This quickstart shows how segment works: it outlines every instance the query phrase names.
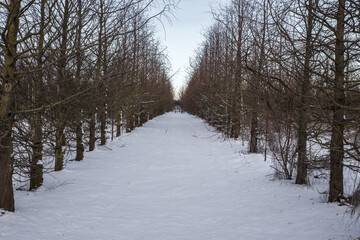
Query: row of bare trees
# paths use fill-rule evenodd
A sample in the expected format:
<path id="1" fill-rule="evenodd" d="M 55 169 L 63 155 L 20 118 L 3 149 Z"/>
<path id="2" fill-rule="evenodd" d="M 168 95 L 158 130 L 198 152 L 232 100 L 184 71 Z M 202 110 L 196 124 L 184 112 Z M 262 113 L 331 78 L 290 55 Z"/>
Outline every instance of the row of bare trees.
<path id="1" fill-rule="evenodd" d="M 329 172 L 329 183 L 328 202 L 341 201 L 345 198 L 343 180 L 344 166 L 358 172 L 360 157 L 360 26 L 360 2 L 356 0 L 255 0 L 232 0 L 230 4 L 213 13 L 215 22 L 205 35 L 205 39 L 192 64 L 192 71 L 187 88 L 182 94 L 181 103 L 186 110 L 201 117 L 229 137 L 240 138 L 249 142 L 249 152 L 254 153 L 270 149 L 274 156 L 274 166 L 284 177 L 290 179 L 296 175 L 296 184 L 308 184 L 308 173 L 325 169 Z M 321 154 L 314 156 L 314 150 Z"/>
<path id="2" fill-rule="evenodd" d="M 86 146 L 92 152 L 98 143 L 105 146 L 108 136 L 112 139 L 121 135 L 123 131 L 129 132 L 150 119 L 171 109 L 173 102 L 172 88 L 169 80 L 166 56 L 154 34 L 152 19 L 169 14 L 176 4 L 171 0 L 159 2 L 154 0 L 139 1 L 135 0 L 5 0 L 0 3 L 0 29 L 1 35 L 0 66 L 1 70 L 0 101 L 0 209 L 14 211 L 13 177 L 25 180 L 31 191 L 42 185 L 44 172 L 51 170 L 60 171 L 68 159 L 82 160 Z"/>

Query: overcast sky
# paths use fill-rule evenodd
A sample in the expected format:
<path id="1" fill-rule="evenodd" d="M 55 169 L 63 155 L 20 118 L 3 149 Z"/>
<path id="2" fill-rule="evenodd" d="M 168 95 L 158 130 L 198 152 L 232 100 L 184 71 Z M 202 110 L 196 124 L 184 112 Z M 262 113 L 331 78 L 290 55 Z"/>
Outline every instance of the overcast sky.
<path id="1" fill-rule="evenodd" d="M 174 13 L 174 17 L 172 17 L 171 24 L 167 21 L 163 19 L 164 30 L 160 23 L 158 26 L 158 34 L 163 46 L 167 48 L 167 52 L 170 60 L 173 72 L 174 73 L 178 71 L 172 80 L 173 86 L 177 92 L 186 81 L 187 71 L 189 64 L 189 58 L 194 56 L 195 51 L 203 39 L 202 35 L 207 27 L 211 26 L 212 20 L 211 10 L 210 6 L 215 8 L 219 6 L 219 3 L 226 3 L 231 1 L 229 0 L 181 0 L 176 11 Z"/>

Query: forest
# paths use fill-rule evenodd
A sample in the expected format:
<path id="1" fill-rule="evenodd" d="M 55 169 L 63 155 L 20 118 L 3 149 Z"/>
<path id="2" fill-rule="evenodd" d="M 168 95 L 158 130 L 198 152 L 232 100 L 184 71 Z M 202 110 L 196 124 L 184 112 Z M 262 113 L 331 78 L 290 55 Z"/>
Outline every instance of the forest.
<path id="1" fill-rule="evenodd" d="M 173 233 L 181 239 L 239 239 L 243 236 L 254 237 L 254 231 L 259 239 L 313 239 L 317 236 L 329 239 L 350 239 L 359 232 L 354 226 L 344 228 L 340 218 L 358 223 L 360 216 L 360 0 L 246 0 L 210 1 L 211 25 L 202 32 L 202 39 L 189 62 L 187 82 L 177 93 L 172 85 L 173 71 L 167 50 L 157 33 L 162 21 L 173 21 L 182 1 L 176 0 L 0 0 L 0 223 L 0 236 L 28 236 L 27 230 L 34 222 L 26 219 L 48 217 L 48 226 L 54 226 L 54 231 L 43 230 L 47 225 L 36 225 L 30 239 L 106 239 L 119 239 L 119 233 L 126 232 L 123 239 L 144 239 L 144 235 L 152 239 L 168 239 Z M 85 228 L 93 224 L 92 229 L 103 226 L 93 237 Z M 46 182 L 51 176 L 57 184 Z M 116 225 L 117 231 L 105 230 Z M 19 205 L 14 204 L 19 195 Z"/>
<path id="2" fill-rule="evenodd" d="M 309 184 L 309 178 L 324 178 L 329 180 L 329 191 L 325 192 L 328 202 L 335 202 L 359 204 L 360 187 L 357 175 L 360 165 L 360 58 L 360 2 L 356 0 L 297 0 L 293 1 L 281 0 L 233 0 L 230 4 L 221 6 L 220 10 L 213 10 L 214 24 L 205 32 L 203 41 L 191 63 L 191 71 L 187 87 L 181 91 L 181 104 L 186 111 L 202 118 L 229 138 L 235 138 L 249 143 L 248 149 L 249 153 L 265 153 L 265 159 L 268 153 L 272 153 L 272 166 L 279 177 L 285 179 L 296 179 L 295 184 Z M 351 191 L 344 191 L 344 174 L 350 174 L 353 187 Z"/>
<path id="3" fill-rule="evenodd" d="M 136 0 L 6 0 L 0 2 L 0 67 L 1 71 L 0 100 L 0 209 L 14 212 L 13 176 L 17 176 L 17 181 L 30 182 L 26 186 L 30 190 L 35 190 L 43 184 L 43 173 L 62 170 L 65 164 L 71 160 L 81 161 L 84 157 L 84 151 L 93 151 L 97 142 L 101 145 L 105 145 L 109 135 L 111 139 L 119 136 L 124 132 L 129 132 L 151 119 L 170 110 L 173 104 L 173 93 L 168 68 L 168 63 L 162 47 L 156 37 L 152 20 L 167 16 L 175 6 L 173 1 Z"/>

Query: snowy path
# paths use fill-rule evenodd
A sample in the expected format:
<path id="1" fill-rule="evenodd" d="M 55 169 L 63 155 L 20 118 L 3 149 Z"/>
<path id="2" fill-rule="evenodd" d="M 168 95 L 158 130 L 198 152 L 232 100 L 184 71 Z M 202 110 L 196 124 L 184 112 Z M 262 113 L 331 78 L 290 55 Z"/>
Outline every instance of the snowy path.
<path id="1" fill-rule="evenodd" d="M 243 155 L 238 153 L 242 147 L 237 143 L 222 142 L 208 130 L 202 121 L 190 115 L 170 113 L 150 121 L 144 126 L 96 151 L 86 154 L 86 159 L 81 163 L 72 162 L 61 172 L 47 177 L 45 185 L 36 192 L 16 192 L 16 214 L 8 213 L 0 217 L 0 240 L 59 240 L 63 239 L 76 240 L 224 240 L 270 239 L 283 240 L 299 239 L 303 240 L 352 239 L 350 236 L 360 235 L 359 226 L 349 225 L 350 219 L 345 213 L 346 208 L 323 203 L 316 189 L 298 186 L 282 181 L 270 181 L 271 170 L 260 155 Z"/>

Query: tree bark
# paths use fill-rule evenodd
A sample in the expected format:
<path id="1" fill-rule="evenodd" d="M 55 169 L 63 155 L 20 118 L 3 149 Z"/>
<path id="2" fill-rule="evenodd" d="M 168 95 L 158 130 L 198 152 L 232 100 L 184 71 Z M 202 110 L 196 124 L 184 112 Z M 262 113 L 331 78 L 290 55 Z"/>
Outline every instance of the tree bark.
<path id="1" fill-rule="evenodd" d="M 3 49 L 5 54 L 4 56 L 3 77 L 1 86 L 0 105 L 0 182 L 0 208 L 9 211 L 15 211 L 15 205 L 12 181 L 13 168 L 12 147 L 12 130 L 14 118 L 13 117 L 13 89 L 16 78 L 16 63 L 18 59 L 17 52 L 17 47 L 18 43 L 17 39 L 19 28 L 19 19 L 21 0 L 10 0 L 7 7 L 8 13 L 8 20 L 2 37 L 5 44 Z"/>
<path id="2" fill-rule="evenodd" d="M 89 140 L 89 151 L 93 151 L 95 148 L 95 144 L 96 140 L 95 136 L 96 126 L 95 127 L 96 123 L 95 110 L 93 107 L 90 111 L 90 115 L 89 132 L 90 133 Z"/>
<path id="3" fill-rule="evenodd" d="M 302 81 L 301 98 L 299 113 L 298 130 L 298 154 L 297 169 L 296 184 L 307 184 L 307 146 L 307 137 L 308 115 L 309 96 L 310 86 L 310 79 L 311 75 L 310 62 L 312 55 L 312 41 L 313 19 L 313 4 L 312 0 L 309 0 L 308 5 L 307 31 L 306 44 L 305 56 L 304 65 L 304 77 Z"/>
<path id="4" fill-rule="evenodd" d="M 258 122 L 259 100 L 259 96 L 255 93 L 254 101 L 254 105 L 252 111 L 251 119 L 250 142 L 250 152 L 253 153 L 257 153 L 258 151 L 257 141 L 258 137 Z M 267 1 L 265 0 L 263 2 L 263 23 L 261 32 L 262 34 L 261 38 L 260 53 L 259 60 L 257 68 L 258 73 L 263 73 L 263 68 L 264 68 L 263 64 L 265 63 L 265 45 L 266 37 L 267 17 L 267 13 L 266 15 L 267 7 Z M 260 80 L 257 78 L 260 76 L 255 76 L 253 79 L 253 87 L 256 93 L 257 90 L 261 87 L 260 84 Z"/>
<path id="5" fill-rule="evenodd" d="M 266 112 L 266 116 L 265 129 L 265 134 L 264 149 L 264 160 L 266 163 L 267 159 L 267 152 L 268 142 L 268 138 L 269 122 L 269 116 L 268 112 Z"/>
<path id="6" fill-rule="evenodd" d="M 81 41 L 82 39 L 83 17 L 82 12 L 82 0 L 77 0 L 78 5 L 78 9 L 77 13 L 78 17 L 77 35 L 76 44 L 76 61 L 77 65 L 76 70 L 76 77 L 78 89 L 77 90 L 79 93 L 81 90 L 81 81 L 82 57 Z M 76 125 L 75 129 L 76 135 L 76 156 L 75 161 L 79 161 L 83 160 L 84 156 L 84 146 L 82 141 L 83 137 L 82 126 L 82 113 L 81 104 L 75 107 L 77 108 L 75 119 Z"/>
<path id="7" fill-rule="evenodd" d="M 61 126 L 57 126 L 56 134 L 55 151 L 55 171 L 59 171 L 63 169 L 63 164 L 64 158 L 63 151 L 62 146 L 63 148 L 63 143 L 64 139 L 63 138 L 64 136 L 63 131 L 63 127 Z"/>
<path id="8" fill-rule="evenodd" d="M 42 112 L 38 110 L 35 114 L 34 120 L 34 134 L 33 143 L 32 150 L 33 148 L 32 158 L 30 166 L 30 190 L 32 190 L 36 189 L 42 185 L 43 181 L 43 165 L 38 162 L 42 160 L 42 148 L 43 150 L 42 138 L 43 134 L 42 129 Z M 35 90 L 38 91 L 38 89 Z"/>
<path id="9" fill-rule="evenodd" d="M 121 111 L 118 111 L 117 115 L 116 124 L 116 137 L 122 136 L 121 135 L 121 123 L 122 121 L 121 114 L 122 116 Z"/>
<path id="10" fill-rule="evenodd" d="M 82 127 L 82 117 L 81 110 L 79 110 L 77 111 L 76 122 L 76 156 L 75 160 L 78 161 L 79 161 L 83 160 L 84 156 L 84 146 L 82 140 L 83 136 Z"/>
<path id="11" fill-rule="evenodd" d="M 66 76 L 67 54 L 69 19 L 70 17 L 70 4 L 69 0 L 65 0 L 64 6 L 64 10 L 62 22 L 62 27 L 60 49 L 59 61 L 58 66 L 58 73 L 57 92 L 60 101 L 64 99 L 64 85 L 66 80 Z M 56 129 L 55 152 L 55 171 L 60 171 L 63 167 L 64 156 L 63 151 L 63 147 L 65 139 L 64 138 L 64 132 L 66 119 L 65 108 L 61 103 L 56 109 Z"/>
<path id="12" fill-rule="evenodd" d="M 257 117 L 257 110 L 253 110 L 251 116 L 251 125 L 250 136 L 251 134 L 250 141 L 250 153 L 256 153 L 258 152 L 257 137 L 258 120 Z"/>
<path id="13" fill-rule="evenodd" d="M 43 165 L 38 162 L 42 160 L 42 152 L 43 148 L 42 139 L 43 135 L 42 126 L 42 116 L 43 112 L 39 110 L 35 112 L 35 115 L 33 121 L 33 126 L 34 132 L 33 143 L 32 150 L 33 148 L 32 158 L 30 166 L 30 190 L 36 189 L 42 185 L 43 181 Z M 45 8 L 46 0 L 41 0 L 41 14 L 39 34 L 38 52 L 37 59 L 37 63 L 39 72 L 35 81 L 35 108 L 40 108 L 43 104 L 42 105 L 43 93 L 43 70 L 42 72 L 43 65 L 44 47 L 45 33 L 44 35 L 45 25 Z"/>
<path id="14" fill-rule="evenodd" d="M 1 178 L 0 189 L 0 209 L 3 209 L 7 211 L 15 211 L 15 206 L 13 188 L 12 182 L 13 166 L 13 160 L 11 156 L 12 150 L 12 140 L 11 136 L 12 120 L 8 119 L 6 124 L 2 125 L 0 128 L 2 134 L 0 152 L 0 174 Z M 3 110 L 4 106 L 2 105 Z M 3 119 L 0 120 L 3 122 Z M 4 97 L 5 93 L 2 97 Z"/>
<path id="15" fill-rule="evenodd" d="M 105 107 L 104 104 L 101 108 L 100 117 L 100 133 L 101 131 L 100 145 L 102 145 L 102 146 L 106 144 L 106 116 Z"/>
<path id="16" fill-rule="evenodd" d="M 102 72 L 101 74 L 102 68 L 103 47 L 104 35 L 104 0 L 99 0 L 99 27 L 97 53 L 95 77 L 95 100 L 96 110 L 94 108 L 92 111 L 90 126 L 90 144 L 89 149 L 94 150 L 96 138 L 95 140 L 96 123 L 95 112 L 97 109 L 97 118 L 100 123 L 101 145 L 103 145 L 103 136 L 104 126 L 103 121 L 104 115 L 103 98 L 106 97 L 99 94 L 102 93 L 102 83 L 99 81 L 102 81 Z"/>
<path id="17" fill-rule="evenodd" d="M 238 111 L 237 117 L 237 121 L 235 123 L 235 138 L 238 138 L 241 133 L 242 143 L 244 143 L 244 130 L 243 132 L 244 126 L 244 112 L 243 91 L 242 93 L 243 85 L 243 66 L 242 62 L 243 54 L 243 40 L 244 14 L 244 7 L 242 2 L 238 2 L 237 9 L 237 31 L 236 54 L 236 70 L 235 75 L 236 81 L 236 91 L 239 95 L 239 99 L 236 99 L 240 102 L 239 109 L 235 109 Z"/>
<path id="18" fill-rule="evenodd" d="M 344 43 L 345 23 L 345 8 L 346 0 L 338 0 L 337 24 L 336 31 L 335 60 L 335 68 L 334 91 L 334 100 L 332 126 L 332 132 L 330 144 L 330 171 L 329 202 L 339 201 L 343 194 L 343 168 L 344 146 L 344 129 L 345 125 L 344 114 L 345 96 L 344 85 L 344 76 L 345 62 L 344 57 L 345 47 Z"/>
<path id="19" fill-rule="evenodd" d="M 130 112 L 127 113 L 126 128 L 126 133 L 130 133 L 134 128 L 134 117 L 132 113 Z"/>

